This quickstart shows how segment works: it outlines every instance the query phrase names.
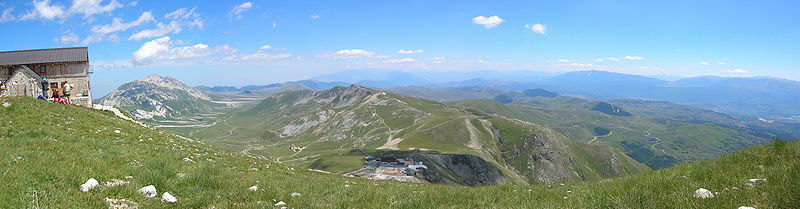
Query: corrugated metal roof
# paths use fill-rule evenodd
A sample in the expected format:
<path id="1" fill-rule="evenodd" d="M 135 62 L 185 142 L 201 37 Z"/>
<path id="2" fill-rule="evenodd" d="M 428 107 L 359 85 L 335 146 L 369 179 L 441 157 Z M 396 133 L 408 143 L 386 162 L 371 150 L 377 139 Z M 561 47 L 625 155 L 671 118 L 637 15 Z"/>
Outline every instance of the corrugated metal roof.
<path id="1" fill-rule="evenodd" d="M 0 65 L 16 65 L 23 64 L 44 63 L 67 62 L 77 62 L 88 61 L 88 47 L 74 47 L 72 48 L 62 48 L 42 49 L 0 52 Z"/>

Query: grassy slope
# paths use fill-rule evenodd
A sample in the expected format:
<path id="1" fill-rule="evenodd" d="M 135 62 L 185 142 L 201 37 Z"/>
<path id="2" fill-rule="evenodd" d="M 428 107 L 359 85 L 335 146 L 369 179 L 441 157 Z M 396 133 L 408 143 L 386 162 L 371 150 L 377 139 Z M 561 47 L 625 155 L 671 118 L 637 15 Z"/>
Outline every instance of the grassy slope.
<path id="1" fill-rule="evenodd" d="M 576 98 L 567 97 L 545 98 L 537 97 L 504 105 L 494 101 L 486 100 L 467 100 L 450 103 L 454 105 L 477 109 L 485 112 L 523 120 L 547 126 L 562 133 L 571 139 L 578 141 L 590 141 L 595 138 L 594 128 L 599 127 L 606 128 L 614 133 L 609 136 L 598 137 L 596 143 L 608 144 L 623 150 L 628 155 L 654 169 L 661 169 L 683 161 L 708 160 L 730 152 L 766 142 L 767 138 L 747 132 L 720 126 L 712 123 L 694 123 L 637 114 L 631 117 L 609 116 L 605 114 L 587 109 L 594 106 L 594 102 Z M 658 141 L 656 137 L 661 140 L 654 148 L 653 145 Z"/>
<path id="2" fill-rule="evenodd" d="M 312 172 L 218 151 L 205 145 L 187 141 L 114 118 L 111 114 L 79 107 L 67 107 L 26 98 L 0 98 L 0 102 L 9 102 L 11 107 L 0 107 L 0 180 L 5 186 L 0 192 L 0 207 L 10 208 L 29 207 L 52 208 L 106 208 L 105 197 L 113 197 L 133 200 L 143 207 L 198 208 L 214 206 L 218 208 L 258 208 L 269 207 L 277 201 L 283 201 L 293 208 L 326 207 L 338 207 L 377 208 L 381 207 L 430 208 L 456 207 L 461 208 L 657 208 L 667 207 L 682 208 L 734 208 L 744 205 L 762 208 L 796 208 L 800 202 L 800 143 L 794 142 L 780 146 L 763 146 L 746 149 L 712 161 L 703 161 L 617 179 L 557 185 L 463 187 L 378 181 Z M 92 176 L 102 182 L 112 178 L 122 178 L 129 175 L 134 177 L 131 184 L 112 188 L 99 188 L 83 194 L 77 187 Z M 134 192 L 139 188 L 153 183 L 160 193 L 169 192 L 180 198 L 181 204 L 165 205 L 154 199 L 146 199 Z M 701 187 L 720 193 L 716 198 L 703 200 L 692 197 L 693 191 Z M 748 178 L 767 178 L 768 182 L 760 182 L 751 187 L 745 185 Z M 261 190 L 249 193 L 245 188 L 257 184 Z M 294 199 L 288 195 L 297 191 L 303 195 Z M 184 157 L 192 157 L 197 163 L 183 162 Z M 176 173 L 185 173 L 187 177 L 179 178 Z M 255 172 L 247 168 L 259 168 Z M 121 130 L 119 135 L 112 130 Z M 19 163 L 12 162 L 19 157 Z"/>
<path id="3" fill-rule="evenodd" d="M 366 99 L 360 100 L 353 105 L 333 109 L 324 103 L 294 104 L 302 98 L 317 94 L 312 91 L 289 91 L 267 98 L 253 108 L 232 116 L 224 122 L 197 132 L 194 136 L 210 144 L 236 151 L 252 148 L 249 152 L 262 155 L 271 160 L 278 159 L 291 165 L 313 168 L 338 173 L 344 173 L 356 170 L 364 166 L 363 156 L 380 156 L 378 148 L 386 142 L 388 127 L 395 131 L 391 138 L 404 140 L 398 144 L 399 150 L 424 149 L 446 154 L 466 154 L 478 156 L 496 166 L 515 182 L 526 182 L 513 169 L 523 173 L 530 183 L 535 183 L 539 173 L 528 168 L 532 149 L 522 148 L 535 145 L 530 138 L 521 139 L 522 135 L 535 134 L 531 133 L 505 135 L 505 140 L 510 140 L 501 151 L 490 129 L 499 128 L 505 131 L 528 129 L 533 128 L 521 123 L 510 123 L 508 119 L 496 118 L 490 121 L 479 112 L 467 110 L 428 100 L 391 94 L 372 95 L 387 105 L 360 105 Z M 558 167 L 578 170 L 574 176 L 572 170 L 560 181 L 591 180 L 640 172 L 649 169 L 615 150 L 610 150 L 604 146 L 589 146 L 584 143 L 576 143 L 558 134 L 547 139 L 553 144 L 569 143 L 553 150 L 565 159 L 557 160 Z M 337 113 L 325 123 L 334 124 L 324 128 L 320 134 L 311 132 L 320 126 L 313 127 L 304 133 L 293 137 L 280 138 L 276 136 L 285 125 L 301 121 L 303 117 L 331 109 Z M 344 140 L 324 140 L 340 122 L 350 112 L 354 113 L 352 117 L 359 124 L 370 125 L 349 127 Z M 482 147 L 478 150 L 469 147 L 470 132 L 468 127 L 473 127 Z M 620 173 L 612 172 L 613 167 L 601 163 L 613 157 L 620 159 L 618 167 L 622 168 Z M 307 147 L 301 153 L 294 153 L 287 148 L 291 145 Z M 374 90 L 358 87 L 363 91 L 380 94 Z M 342 88 L 320 93 L 329 94 L 346 88 Z M 578 162 L 567 162 L 566 157 L 570 157 Z M 484 122 L 496 123 L 488 128 Z M 503 153 L 516 153 L 513 157 Z"/>

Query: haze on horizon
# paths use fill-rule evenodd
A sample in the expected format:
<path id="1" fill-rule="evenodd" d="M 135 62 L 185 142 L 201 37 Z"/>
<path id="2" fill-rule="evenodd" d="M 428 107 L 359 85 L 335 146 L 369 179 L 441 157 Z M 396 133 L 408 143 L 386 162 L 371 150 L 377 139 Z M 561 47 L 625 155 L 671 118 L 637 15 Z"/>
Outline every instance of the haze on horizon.
<path id="1" fill-rule="evenodd" d="M 367 1 L 329 2 L 219 1 L 51 0 L 0 2 L 0 26 L 26 33 L 3 33 L 0 51 L 79 46 L 88 46 L 93 70 L 92 81 L 94 94 L 101 97 L 121 84 L 153 74 L 173 76 L 190 85 L 222 85 L 239 86 L 307 79 L 326 74 L 350 70 L 399 71 L 416 71 L 529 70 L 556 73 L 587 70 L 598 70 L 663 78 L 685 77 L 706 75 L 743 77 L 766 76 L 800 80 L 800 72 L 794 62 L 800 55 L 799 3 L 794 1 L 731 2 L 727 1 L 659 1 L 655 2 L 621 1 L 586 1 L 566 3 L 543 1 L 488 2 L 430 1 L 375 2 Z"/>

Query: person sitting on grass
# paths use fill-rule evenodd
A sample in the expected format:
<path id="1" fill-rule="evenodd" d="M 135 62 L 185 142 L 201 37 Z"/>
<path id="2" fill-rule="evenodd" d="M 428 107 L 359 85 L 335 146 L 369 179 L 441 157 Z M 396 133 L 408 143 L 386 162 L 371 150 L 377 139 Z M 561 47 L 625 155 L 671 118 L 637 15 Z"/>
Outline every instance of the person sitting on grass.
<path id="1" fill-rule="evenodd" d="M 52 95 L 53 101 L 54 103 L 58 103 L 60 102 L 60 98 L 61 98 L 58 90 L 54 89 L 52 89 Z"/>
<path id="2" fill-rule="evenodd" d="M 6 84 L 5 84 L 6 82 L 2 80 L 0 80 L 0 96 L 4 95 L 4 94 L 6 90 Z"/>

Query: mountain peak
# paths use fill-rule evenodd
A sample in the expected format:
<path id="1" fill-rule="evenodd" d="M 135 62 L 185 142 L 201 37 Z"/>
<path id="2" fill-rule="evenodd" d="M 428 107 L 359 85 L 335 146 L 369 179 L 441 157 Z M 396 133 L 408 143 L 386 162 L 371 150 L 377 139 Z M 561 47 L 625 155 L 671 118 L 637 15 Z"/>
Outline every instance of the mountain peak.
<path id="1" fill-rule="evenodd" d="M 139 81 L 141 81 L 157 85 L 165 88 L 182 90 L 185 91 L 191 95 L 201 99 L 207 100 L 211 100 L 210 97 L 196 89 L 192 88 L 188 86 L 176 79 L 172 77 L 168 76 L 161 76 L 156 74 L 152 74 Z"/>

